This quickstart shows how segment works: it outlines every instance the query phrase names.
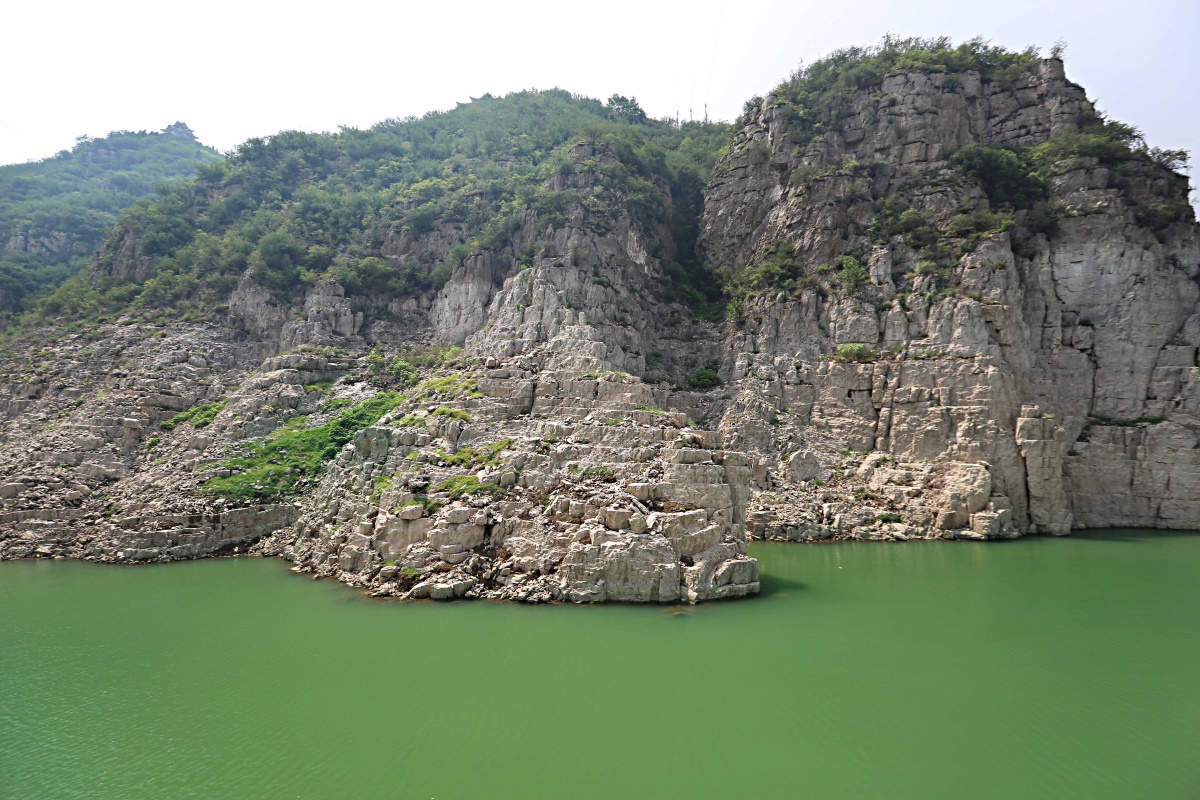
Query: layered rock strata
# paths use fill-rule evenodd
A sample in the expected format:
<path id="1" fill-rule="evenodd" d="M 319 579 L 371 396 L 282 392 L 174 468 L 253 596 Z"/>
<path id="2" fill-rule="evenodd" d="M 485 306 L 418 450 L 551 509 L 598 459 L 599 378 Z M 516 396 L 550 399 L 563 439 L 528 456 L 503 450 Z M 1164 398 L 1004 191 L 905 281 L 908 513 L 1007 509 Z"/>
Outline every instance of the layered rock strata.
<path id="1" fill-rule="evenodd" d="M 1050 59 L 1013 82 L 984 81 L 978 74 L 893 73 L 856 95 L 846 116 L 819 136 L 800 136 L 784 99 L 771 97 L 749 113 L 707 188 L 701 245 L 709 263 L 736 278 L 786 254 L 796 279 L 744 298 L 724 325 L 702 322 L 658 292 L 677 244 L 666 226 L 636 220 L 610 190 L 604 215 L 575 205 L 552 223 L 527 210 L 505 250 L 464 257 L 443 289 L 415 297 L 354 296 L 330 279 L 288 305 L 246 274 L 229 301 L 226 324 L 152 324 L 129 317 L 79 330 L 46 329 L 54 348 L 26 339 L 5 357 L 0 475 L 0 557 L 68 556 L 110 561 L 165 560 L 250 550 L 287 557 L 300 572 L 333 577 L 381 596 L 525 600 L 695 602 L 757 593 L 757 563 L 746 555 L 746 536 L 789 540 L 946 538 L 991 539 L 1113 525 L 1200 528 L 1200 366 L 1200 238 L 1191 216 L 1155 225 L 1146 210 L 1186 197 L 1187 180 L 1142 158 L 1115 166 L 1082 156 L 1054 163 L 1041 201 L 1015 211 L 994 206 L 981 184 L 950 163 L 952 153 L 969 146 L 1029 148 L 1076 131 L 1095 114 L 1084 93 Z M 228 501 L 205 490 L 209 479 L 237 472 L 226 461 L 281 431 L 316 427 L 381 390 L 366 354 L 375 347 L 388 356 L 436 344 L 464 348 L 422 369 L 397 406 L 342 447 L 319 478 L 272 502 Z M 462 224 L 440 223 L 422 234 L 398 227 L 384 236 L 379 255 L 399 268 L 421 257 L 443 263 L 468 237 Z M 127 233 L 93 262 L 93 279 L 143 280 L 151 263 L 135 233 Z M 598 185 L 592 168 L 615 154 L 581 141 L 574 172 L 549 179 L 561 188 Z M 903 209 L 933 239 L 934 261 L 905 228 L 882 224 Z M 688 375 L 715 360 L 723 384 L 704 392 L 683 389 Z M 161 425 L 199 404 L 224 402 L 210 424 Z"/>
<path id="2" fill-rule="evenodd" d="M 720 426 L 735 445 L 758 457 L 756 490 L 774 494 L 750 513 L 752 535 L 788 539 L 842 535 L 988 538 L 1106 526 L 1200 527 L 1196 503 L 1196 409 L 1200 238 L 1192 216 L 1156 229 L 1142 222 L 1147 203 L 1186 199 L 1187 179 L 1142 160 L 1108 168 L 1085 156 L 1055 163 L 1043 206 L 1015 212 L 1015 223 L 954 244 L 963 250 L 940 277 L 901 231 L 882 237 L 870 231 L 885 203 L 898 201 L 936 231 L 968 215 L 995 211 L 978 184 L 949 165 L 948 156 L 965 146 L 1030 147 L 1075 132 L 1097 116 L 1082 90 L 1065 79 L 1060 61 L 1048 60 L 1014 83 L 982 82 L 978 74 L 892 74 L 859 95 L 838 128 L 805 143 L 793 137 L 785 100 L 771 97 L 752 113 L 709 187 L 702 242 L 710 260 L 743 270 L 768 249 L 788 242 L 802 268 L 813 274 L 848 253 L 858 253 L 870 283 L 854 294 L 832 283 L 747 301 L 742 322 L 724 343 L 721 374 L 739 389 Z M 1061 215 L 1049 232 L 1033 224 L 1039 208 Z M 961 490 L 962 475 L 981 470 L 980 492 Z"/>
<path id="3" fill-rule="evenodd" d="M 539 369 L 532 360 L 516 360 L 512 366 L 490 369 L 465 384 L 475 396 L 407 402 L 375 426 L 364 429 L 342 450 L 292 533 L 276 536 L 266 547 L 296 562 L 299 568 L 371 588 L 375 594 L 443 598 L 464 596 L 527 600 L 693 602 L 753 594 L 759 590 L 756 561 L 745 556 L 744 511 L 750 477 L 747 456 L 722 449 L 720 434 L 689 426 L 684 414 L 653 408 L 664 396 L 634 378 L 613 373 L 596 378 Z M 443 487 L 456 484 L 483 488 L 459 499 L 431 502 Z"/>
<path id="4" fill-rule="evenodd" d="M 443 599 L 481 597 L 542 601 L 698 602 L 757 593 L 757 561 L 746 556 L 745 510 L 749 492 L 749 457 L 725 449 L 721 434 L 688 418 L 711 416 L 715 399 L 641 381 L 650 354 L 660 370 L 687 371 L 709 356 L 716 331 L 655 298 L 663 266 L 650 252 L 671 253 L 669 232 L 640 225 L 619 211 L 591 223 L 578 212 L 564 228 L 547 228 L 529 215 L 510 246 L 517 251 L 538 242 L 539 259 L 502 277 L 484 256 L 467 260 L 437 296 L 407 301 L 349 298 L 337 283 L 318 284 L 295 307 L 281 306 L 250 277 L 243 278 L 228 306 L 233 330 L 196 325 L 183 330 L 137 325 L 67 338 L 42 383 L 11 383 L 11 443 L 0 466 L 22 488 L 5 501 L 15 515 L 39 514 L 47 525 L 35 533 L 19 524 L 0 526 L 0 556 L 66 555 L 107 561 L 173 559 L 254 549 L 294 560 L 297 570 L 335 578 L 385 596 Z M 364 355 L 371 346 L 394 350 L 430 340 L 468 345 L 462 356 L 428 373 L 387 417 L 357 433 L 330 464 L 323 479 L 289 502 L 260 505 L 231 504 L 203 490 L 208 479 L 230 473 L 223 461 L 296 421 L 315 427 L 347 405 L 373 396 Z M 136 279 L 149 266 L 138 239 L 124 235 L 93 273 Z M 448 251 L 463 234 L 448 226 L 414 241 L 402 232 L 384 243 L 385 254 L 402 262 L 416 252 Z M 224 398 L 226 405 L 202 431 L 189 422 L 167 433 L 158 429 L 178 412 Z M 46 443 L 31 420 L 58 419 L 47 469 L 28 469 Z M 55 493 L 57 476 L 74 465 L 89 471 L 76 496 Z M 100 413 L 126 420 L 93 444 L 87 422 Z M 84 371 L 119 358 L 130 367 L 104 378 Z M 611 157 L 581 144 L 580 158 Z M 88 391 L 87 377 L 99 378 L 103 389 Z"/>

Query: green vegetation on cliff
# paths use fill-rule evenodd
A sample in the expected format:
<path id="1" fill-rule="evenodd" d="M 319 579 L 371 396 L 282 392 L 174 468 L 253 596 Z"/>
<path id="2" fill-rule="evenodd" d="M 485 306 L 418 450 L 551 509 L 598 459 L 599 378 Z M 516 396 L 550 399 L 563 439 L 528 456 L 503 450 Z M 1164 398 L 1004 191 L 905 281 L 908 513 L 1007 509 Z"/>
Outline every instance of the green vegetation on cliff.
<path id="1" fill-rule="evenodd" d="M 984 81 L 1011 81 L 1035 65 L 1039 59 L 1038 50 L 1031 48 L 1015 53 L 991 44 L 978 36 L 955 46 L 949 37 L 924 38 L 918 37 L 904 38 L 887 36 L 878 45 L 842 48 L 798 70 L 773 91 L 772 98 L 785 102 L 791 128 L 801 137 L 819 135 L 835 126 L 851 109 L 854 98 L 859 91 L 878 84 L 887 73 L 895 71 L 956 73 L 971 70 L 979 72 Z M 748 113 L 761 103 L 761 98 L 753 98 L 745 104 Z"/>
<path id="2" fill-rule="evenodd" d="M 1098 116 L 1081 122 L 1078 131 L 1057 135 L 1043 143 L 1032 147 L 988 147 L 973 145 L 962 148 L 950 155 L 949 164 L 977 181 L 994 207 L 1031 208 L 1045 197 L 1046 183 L 1055 176 L 1079 167 L 1082 159 L 1095 159 L 1097 163 L 1116 170 L 1116 186 L 1122 186 L 1130 169 L 1148 163 L 1174 171 L 1185 168 L 1189 159 L 1187 151 L 1152 148 L 1148 146 L 1141 131 L 1131 126 Z M 1153 229 L 1184 218 L 1187 204 L 1184 200 L 1178 211 L 1171 219 L 1150 224 Z"/>
<path id="3" fill-rule="evenodd" d="M 650 253 L 663 263 L 662 299 L 681 301 L 714 320 L 727 300 L 736 309 L 745 297 L 762 292 L 810 288 L 856 296 L 869 291 L 868 250 L 899 235 L 920 257 L 913 274 L 935 278 L 923 292 L 935 300 L 954 261 L 993 233 L 1020 227 L 1031 234 L 1052 234 L 1064 212 L 1045 197 L 1054 176 L 1088 158 L 1110 167 L 1117 186 L 1146 165 L 1180 169 L 1187 153 L 1148 148 L 1137 130 L 1094 114 L 1078 121 L 1076 130 L 1032 147 L 969 146 L 943 156 L 954 175 L 930 174 L 900 187 L 888 162 L 848 158 L 821 166 L 794 168 L 786 178 L 794 186 L 850 177 L 844 204 L 871 203 L 865 221 L 845 235 L 855 243 L 808 264 L 785 243 L 765 241 L 747 268 L 709 270 L 696 255 L 704 185 L 733 133 L 729 125 L 649 119 L 634 99 L 613 95 L 607 103 L 554 90 L 481 98 L 446 111 L 329 133 L 287 132 L 249 140 L 226 159 L 203 164 L 194 181 L 161 188 L 156 197 L 139 200 L 109 234 L 92 275 L 77 275 L 40 300 L 27 319 L 93 318 L 129 312 L 142 319 L 222 320 L 235 286 L 248 274 L 283 304 L 297 302 L 311 285 L 334 278 L 356 299 L 410 297 L 437 290 L 463 265 L 489 271 L 497 281 L 516 269 L 551 262 L 578 266 L 582 248 L 560 253 L 551 239 L 566 227 L 605 232 L 627 214 L 659 245 Z M 1009 51 L 977 38 L 956 45 L 947 38 L 886 38 L 876 46 L 844 48 L 799 70 L 772 92 L 766 106 L 778 110 L 796 155 L 837 128 L 868 99 L 888 108 L 878 89 L 885 76 L 898 71 L 940 73 L 943 91 L 955 91 L 967 70 L 985 82 L 1010 86 L 1039 65 L 1037 50 Z M 968 208 L 936 225 L 915 207 L 911 190 L 923 180 L 982 187 L 990 208 Z M 1137 220 L 1158 233 L 1192 213 L 1185 198 L 1132 197 Z M 401 388 L 413 379 L 401 362 L 372 364 L 377 383 Z M 748 143 L 751 166 L 764 164 L 766 144 Z M 757 97 L 747 104 L 747 116 L 764 103 Z"/>
<path id="4" fill-rule="evenodd" d="M 194 429 L 200 430 L 210 425 L 224 408 L 228 401 L 222 400 L 199 404 L 175 415 L 159 425 L 162 430 L 170 431 L 184 423 L 191 423 Z"/>
<path id="5" fill-rule="evenodd" d="M 24 297 L 56 286 L 83 267 L 124 210 L 140 198 L 153 195 L 163 182 L 192 178 L 197 164 L 221 159 L 217 152 L 196 142 L 184 126 L 178 123 L 163 133 L 118 131 L 101 138 L 78 137 L 75 147 L 42 161 L 0 166 L 0 308 L 20 308 Z"/>
<path id="6" fill-rule="evenodd" d="M 335 457 L 342 446 L 351 441 L 358 431 L 375 423 L 404 399 L 402 395 L 389 391 L 380 393 L 343 412 L 324 424 L 310 428 L 288 425 L 271 438 L 245 445 L 245 455 L 226 460 L 220 466 L 232 474 L 210 479 L 202 486 L 205 492 L 238 501 L 272 502 L 298 492 L 305 483 L 316 479 L 323 471 L 325 463 Z"/>
<path id="7" fill-rule="evenodd" d="M 299 296 L 307 286 L 332 276 L 352 294 L 413 295 L 440 287 L 466 258 L 486 250 L 503 267 L 547 255 L 546 246 L 514 249 L 511 237 L 532 218 L 540 229 L 567 226 L 569 216 L 582 214 L 591 226 L 601 226 L 626 209 L 641 225 L 670 229 L 678 251 L 658 253 L 669 266 L 668 294 L 692 301 L 704 300 L 709 281 L 693 254 L 704 186 L 710 167 L 730 134 L 728 125 L 648 120 L 634 100 L 615 96 L 606 103 L 555 90 L 482 98 L 448 111 L 329 134 L 289 132 L 245 142 L 228 159 L 202 166 L 195 182 L 177 186 L 129 210 L 109 237 L 93 282 L 70 285 L 43 305 L 44 314 L 88 315 L 105 308 L 126 308 L 149 315 L 168 307 L 202 317 L 222 305 L 247 271 L 283 302 Z M 132 276 L 113 266 L 131 239 L 148 260 L 144 275 Z M 385 241 L 400 241 L 417 248 L 402 258 L 383 252 Z"/>
<path id="8" fill-rule="evenodd" d="M 790 241 L 763 241 L 751 262 L 738 270 L 718 267 L 722 288 L 730 298 L 729 314 L 739 316 L 745 298 L 768 292 L 811 290 L 857 296 L 871 285 L 864 264 L 870 249 L 893 242 L 908 247 L 916 258 L 914 268 L 895 279 L 902 299 L 918 290 L 927 306 L 953 293 L 949 278 L 957 261 L 991 235 L 1020 228 L 1020 236 L 1053 235 L 1066 210 L 1048 199 L 1048 188 L 1056 177 L 1076 169 L 1098 165 L 1107 168 L 1107 186 L 1123 191 L 1137 221 L 1161 238 L 1170 224 L 1194 218 L 1184 183 L 1168 181 L 1166 192 L 1143 196 L 1148 171 L 1183 169 L 1189 160 L 1186 151 L 1150 148 L 1138 128 L 1108 119 L 1087 107 L 1071 130 L 1061 130 L 1037 145 L 965 146 L 929 163 L 920 173 L 898 175 L 896 162 L 845 157 L 823 167 L 798 167 L 788 176 L 792 186 L 812 188 L 824 181 L 834 181 L 841 206 L 856 208 L 845 228 L 846 250 L 826 263 L 805 263 Z M 874 46 L 843 48 L 797 71 L 770 94 L 768 101 L 756 97 L 747 103 L 743 122 L 749 124 L 764 105 L 779 115 L 796 151 L 789 156 L 795 164 L 813 142 L 819 160 L 825 136 L 842 129 L 855 114 L 883 117 L 899 98 L 881 95 L 885 76 L 900 72 L 942 73 L 941 91 L 955 92 L 963 85 L 963 72 L 976 72 L 983 83 L 1000 83 L 1009 89 L 1038 66 L 1042 58 L 1035 48 L 1013 53 L 977 37 L 957 45 L 947 38 L 888 38 Z M 929 213 L 920 209 L 921 197 L 934 185 L 953 190 L 962 201 L 954 216 L 935 223 Z M 763 164 L 768 154 L 763 142 L 746 143 L 751 166 Z M 969 197 L 975 185 L 983 190 L 988 202 L 980 207 Z M 1058 58 L 1062 47 L 1057 45 L 1050 55 Z"/>

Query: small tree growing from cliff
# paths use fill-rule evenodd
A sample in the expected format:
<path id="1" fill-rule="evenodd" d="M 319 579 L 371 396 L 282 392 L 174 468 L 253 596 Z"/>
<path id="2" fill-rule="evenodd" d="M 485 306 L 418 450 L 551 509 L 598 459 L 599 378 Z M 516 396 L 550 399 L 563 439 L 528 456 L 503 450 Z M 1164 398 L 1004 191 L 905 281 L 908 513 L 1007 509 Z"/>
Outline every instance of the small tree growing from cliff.
<path id="1" fill-rule="evenodd" d="M 1149 159 L 1158 166 L 1177 172 L 1187 171 L 1189 165 L 1190 155 L 1188 151 L 1183 149 L 1163 149 L 1156 147 L 1152 147 L 1147 152 Z"/>
<path id="2" fill-rule="evenodd" d="M 308 249 L 289 231 L 277 230 L 263 236 L 251 253 L 248 262 L 255 280 L 273 289 L 286 290 L 298 285 L 300 276 L 299 267 Z"/>
<path id="3" fill-rule="evenodd" d="M 397 355 L 388 359 L 380 348 L 374 348 L 365 359 L 372 383 L 382 386 L 393 386 L 406 387 L 414 385 L 419 381 L 419 375 L 417 369 L 405 359 Z"/>
<path id="4" fill-rule="evenodd" d="M 766 249 L 755 266 L 744 268 L 736 277 L 737 288 L 743 295 L 765 290 L 777 289 L 800 277 L 801 273 L 800 265 L 795 257 L 795 249 L 792 242 L 782 241 Z"/>
<path id="5" fill-rule="evenodd" d="M 862 267 L 857 259 L 851 256 L 840 256 L 836 262 L 840 267 L 836 277 L 838 284 L 842 291 L 849 295 L 859 294 L 870 282 L 870 275 Z"/>
<path id="6" fill-rule="evenodd" d="M 845 343 L 838 346 L 836 353 L 832 356 L 832 360 L 846 362 L 857 362 L 862 363 L 874 361 L 876 357 L 876 351 L 864 343 Z"/>
<path id="7" fill-rule="evenodd" d="M 978 180 L 991 203 L 1000 206 L 1023 207 L 1044 196 L 1045 188 L 1044 182 L 1036 175 L 1024 154 L 1005 149 L 970 145 L 955 152 L 950 159 L 950 164 Z"/>
<path id="8" fill-rule="evenodd" d="M 697 391 L 706 391 L 714 388 L 720 385 L 721 381 L 718 374 L 719 364 L 715 359 L 708 362 L 702 367 L 691 374 L 688 379 L 688 383 L 691 388 Z"/>

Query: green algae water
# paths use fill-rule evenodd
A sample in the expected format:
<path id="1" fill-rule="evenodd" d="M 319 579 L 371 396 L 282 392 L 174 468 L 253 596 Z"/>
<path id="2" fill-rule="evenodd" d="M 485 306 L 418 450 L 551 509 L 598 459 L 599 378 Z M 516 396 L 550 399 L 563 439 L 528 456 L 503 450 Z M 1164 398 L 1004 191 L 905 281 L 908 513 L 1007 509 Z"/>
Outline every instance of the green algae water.
<path id="1" fill-rule="evenodd" d="M 959 543 L 760 545 L 752 548 L 764 571 L 762 598 L 690 608 L 528 606 L 463 602 L 448 605 L 373 601 L 339 584 L 292 575 L 281 560 L 237 559 L 130 568 L 42 561 L 0 563 L 0 798 L 938 798 L 1198 798 L 1200 782 L 1200 534 L 1112 531 L 1059 540 L 1035 539 L 985 545 Z"/>

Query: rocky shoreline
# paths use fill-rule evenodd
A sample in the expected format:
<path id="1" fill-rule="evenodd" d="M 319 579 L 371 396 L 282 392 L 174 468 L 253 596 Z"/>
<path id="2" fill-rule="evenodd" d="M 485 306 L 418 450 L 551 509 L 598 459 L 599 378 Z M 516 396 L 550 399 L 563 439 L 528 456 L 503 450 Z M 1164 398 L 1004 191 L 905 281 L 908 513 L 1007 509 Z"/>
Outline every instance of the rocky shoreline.
<path id="1" fill-rule="evenodd" d="M 791 275 L 785 288 L 745 291 L 721 323 L 706 321 L 660 291 L 677 245 L 669 226 L 637 216 L 608 168 L 622 155 L 598 142 L 579 142 L 547 191 L 592 191 L 607 202 L 602 215 L 579 204 L 558 217 L 524 212 L 503 249 L 450 258 L 468 240 L 461 224 L 434 220 L 428 230 L 390 229 L 378 252 L 392 264 L 457 263 L 443 288 L 417 296 L 354 295 L 334 279 L 322 280 L 288 306 L 246 272 L 217 321 L 156 320 L 129 314 L 90 323 L 52 323 L 11 342 L 0 358 L 0 558 L 42 556 L 132 562 L 204 557 L 238 547 L 289 559 L 300 572 L 332 577 L 380 596 L 582 602 L 700 602 L 755 594 L 761 586 L 746 540 L 989 540 L 1111 526 L 1200 529 L 1200 231 L 1193 220 L 1158 214 L 1187 196 L 1187 178 L 1139 156 L 1116 164 L 1079 154 L 1048 163 L 1043 198 L 1032 208 L 1000 207 L 951 155 L 971 147 L 1022 154 L 1100 123 L 1083 90 L 1066 79 L 1061 61 L 1046 58 L 1014 80 L 898 71 L 857 92 L 836 129 L 801 136 L 785 91 L 751 106 L 705 190 L 700 246 L 706 260 L 752 282 L 768 268 Z M 92 263 L 94 280 L 143 280 L 150 258 L 131 227 L 118 231 Z M 319 470 L 285 452 L 287 437 L 326 437 Z M 250 479 L 271 447 L 283 459 L 265 486 Z M 346 431 L 351 412 L 387 400 L 387 411 Z M 644 188 L 665 209 L 674 201 L 664 184 Z"/>

